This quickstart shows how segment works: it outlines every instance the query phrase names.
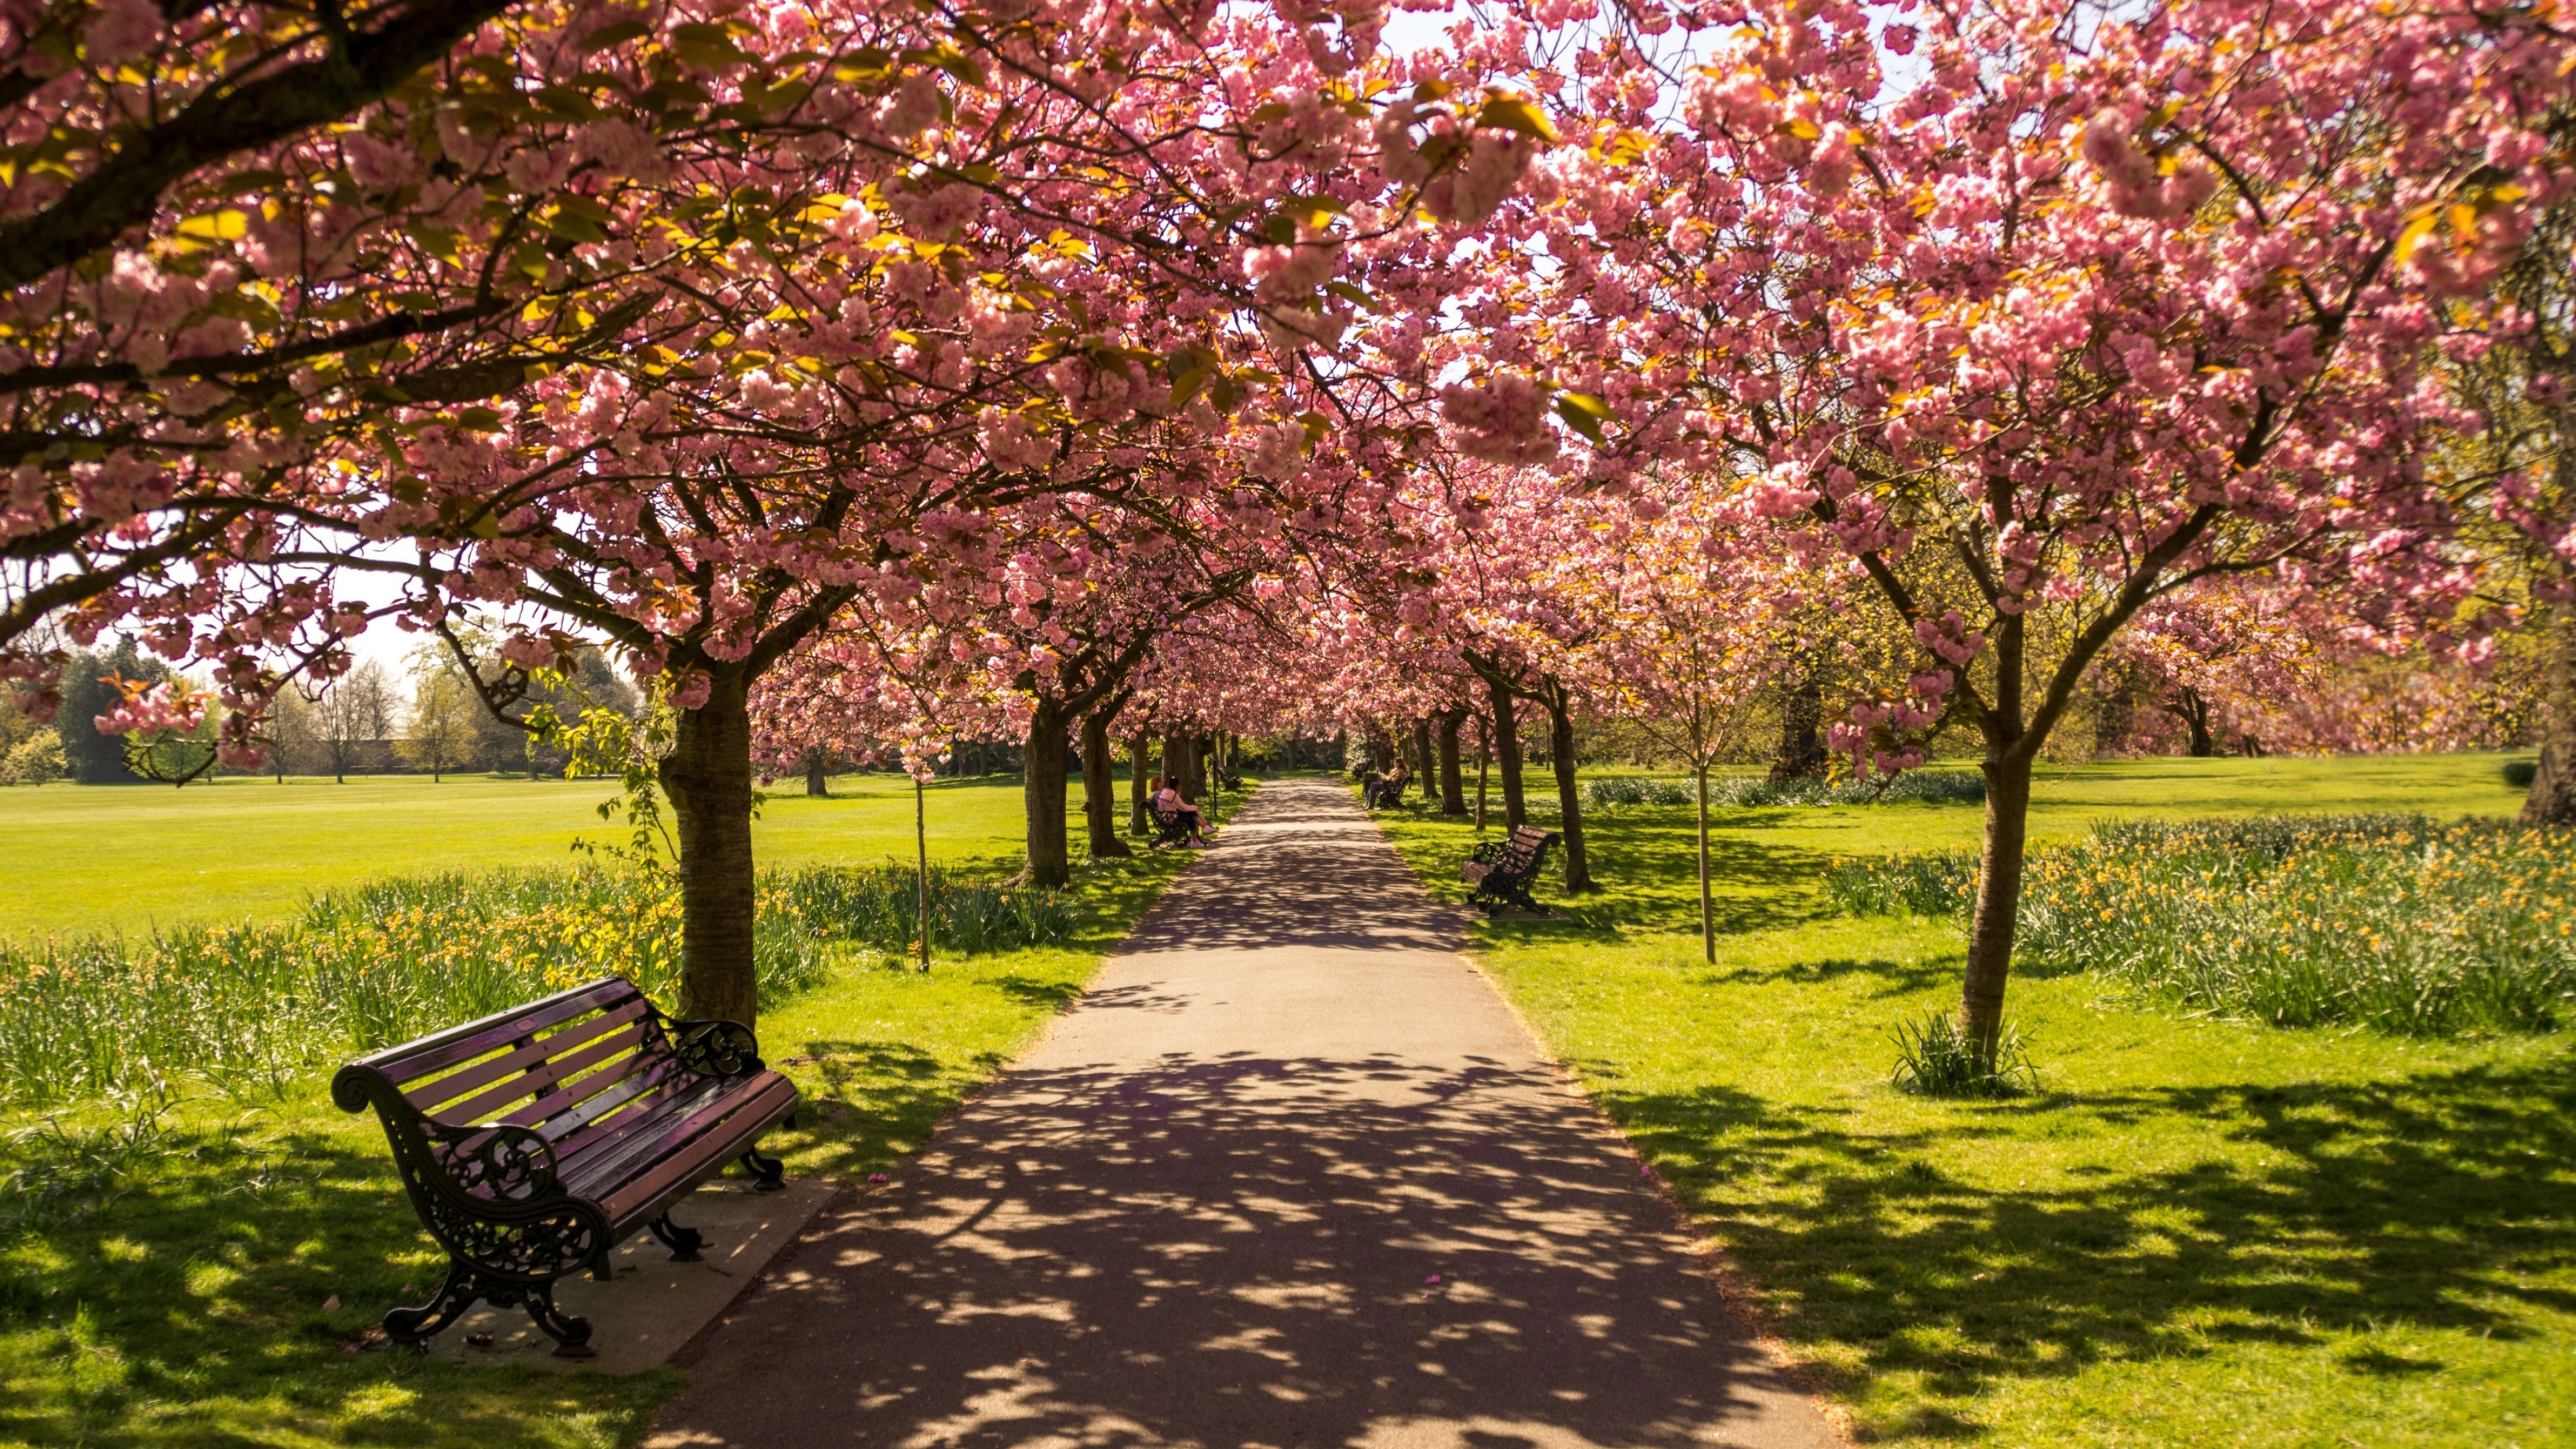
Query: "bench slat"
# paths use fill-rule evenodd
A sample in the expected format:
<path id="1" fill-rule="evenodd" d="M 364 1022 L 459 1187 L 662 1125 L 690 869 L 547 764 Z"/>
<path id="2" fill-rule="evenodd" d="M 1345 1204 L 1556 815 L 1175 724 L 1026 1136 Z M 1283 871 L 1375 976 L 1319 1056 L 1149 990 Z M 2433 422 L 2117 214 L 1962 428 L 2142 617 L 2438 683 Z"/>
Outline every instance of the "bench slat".
<path id="1" fill-rule="evenodd" d="M 619 1076 L 600 1074 L 579 1084 L 584 1090 L 568 1104 L 561 1102 L 531 1104 L 529 1124 L 555 1145 L 559 1162 L 586 1149 L 595 1141 L 618 1130 L 617 1124 L 602 1121 L 620 1108 L 653 1094 L 665 1096 L 685 1090 L 700 1079 L 665 1057 L 640 1072 Z M 532 1110 L 541 1104 L 545 1111 Z"/>
<path id="2" fill-rule="evenodd" d="M 498 1057 L 473 1064 L 404 1094 L 407 1102 L 426 1113 L 511 1074 L 549 1060 L 560 1061 L 602 1035 L 627 1027 L 629 1034 L 641 1032 L 635 1024 L 650 1007 L 641 997 Z"/>
<path id="3" fill-rule="evenodd" d="M 610 977 L 549 998 L 358 1059 L 352 1065 L 376 1071 L 399 1087 L 435 1072 L 471 1060 L 522 1037 L 640 993 L 623 978 Z"/>
<path id="4" fill-rule="evenodd" d="M 793 1085 L 777 1073 L 764 1073 L 750 1084 L 750 1090 L 730 1093 L 655 1137 L 655 1146 L 667 1146 L 668 1155 L 650 1170 L 619 1186 L 600 1203 L 614 1219 L 625 1218 L 657 1197 L 735 1156 L 733 1135 L 716 1132 L 744 1113 L 783 1110 L 795 1097 Z"/>
<path id="5" fill-rule="evenodd" d="M 641 1022 L 631 1022 L 607 1036 L 571 1053 L 535 1063 L 520 1076 L 509 1078 L 447 1109 L 442 1115 L 471 1123 L 531 1096 L 541 1097 L 559 1092 L 564 1083 L 584 1078 L 591 1069 L 646 1041 L 646 1028 Z M 623 1067 L 633 1072 L 645 1054 L 636 1052 Z"/>
<path id="6" fill-rule="evenodd" d="M 743 1088 L 743 1083 L 698 1082 L 672 1085 L 671 1090 L 635 1102 L 602 1127 L 601 1134 L 581 1150 L 563 1170 L 564 1180 L 577 1192 L 587 1188 L 595 1197 L 611 1193 L 649 1164 L 656 1155 L 655 1141 L 673 1122 L 683 1120 Z"/>

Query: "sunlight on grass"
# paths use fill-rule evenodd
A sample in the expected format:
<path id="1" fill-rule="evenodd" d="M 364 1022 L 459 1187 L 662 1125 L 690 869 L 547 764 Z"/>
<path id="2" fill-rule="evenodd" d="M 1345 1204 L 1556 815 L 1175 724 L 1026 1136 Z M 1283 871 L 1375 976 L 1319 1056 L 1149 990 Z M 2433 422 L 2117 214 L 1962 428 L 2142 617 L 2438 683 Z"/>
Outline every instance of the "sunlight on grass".
<path id="1" fill-rule="evenodd" d="M 183 922 L 282 921 L 299 915 L 309 894 L 384 876 L 511 865 L 568 866 L 574 838 L 622 841 L 625 827 L 600 821 L 593 807 L 616 792 L 614 781 L 393 777 L 291 778 L 288 782 L 231 776 L 184 787 L 56 785 L 0 788 L 0 829 L 18 855 L 0 875 L 0 936 L 119 931 L 131 934 Z M 774 786 L 754 827 L 755 856 L 764 868 L 913 859 L 910 785 L 900 774 L 835 777 L 829 798 L 806 797 L 800 780 Z M 1016 868 L 1024 811 L 1016 776 L 934 782 L 927 795 L 933 861 L 994 872 Z"/>
<path id="2" fill-rule="evenodd" d="M 1895 1024 L 1955 1005 L 1961 958 L 1955 923 L 1824 916 L 1815 879 L 1831 855 L 1960 847 L 1977 839 L 1975 807 L 1895 805 L 1728 814 L 1717 860 L 1722 900 L 1719 963 L 1699 960 L 1687 810 L 1647 806 L 1594 818 L 1594 871 L 1610 889 L 1571 904 L 1574 921 L 1481 924 L 1483 961 L 1551 1047 L 1637 1143 L 1748 1287 L 1756 1313 L 1853 1413 L 1866 1442 L 2050 1446 L 2206 1445 L 2536 1446 L 2576 1442 L 2576 1258 L 2576 1058 L 2557 1034 L 2435 1042 L 2184 1018 L 2083 975 L 2015 981 L 2010 1007 L 2043 1073 L 2038 1094 L 1993 1103 L 1926 1100 L 1891 1087 Z M 2106 815 L 2398 809 L 2449 815 L 2512 809 L 2491 756 L 2391 760 L 2147 762 L 2049 779 L 2038 812 L 2050 837 L 2075 836 Z M 1472 829 L 1416 811 L 1386 818 L 1392 838 L 1435 890 L 1453 899 Z"/>
<path id="3" fill-rule="evenodd" d="M 314 1077 L 250 1108 L 203 1091 L 157 1115 L 147 1103 L 97 1103 L 52 1114 L 0 1114 L 0 1444 L 519 1446 L 580 1449 L 631 1443 L 685 1376 L 668 1368 L 625 1379 L 445 1362 L 392 1351 L 347 1351 L 391 1304 L 421 1299 L 443 1270 L 444 1256 L 417 1226 L 373 1117 L 339 1113 Z M 771 1138 L 792 1174 L 849 1177 L 899 1169 L 951 1107 L 1013 1057 L 1081 988 L 1158 893 L 1195 856 L 1170 852 L 1077 867 L 1075 934 L 1054 946 L 935 961 L 927 976 L 859 944 L 834 946 L 830 978 L 759 1022 L 764 1054 L 795 1078 L 809 1105 L 798 1130 Z M 1014 779 L 947 787 L 946 860 L 1006 859 L 1017 843 L 1019 783 Z M 870 805 L 831 804 L 836 827 L 854 842 L 848 864 L 874 864 L 880 839 L 909 839 L 910 799 L 886 790 Z"/>

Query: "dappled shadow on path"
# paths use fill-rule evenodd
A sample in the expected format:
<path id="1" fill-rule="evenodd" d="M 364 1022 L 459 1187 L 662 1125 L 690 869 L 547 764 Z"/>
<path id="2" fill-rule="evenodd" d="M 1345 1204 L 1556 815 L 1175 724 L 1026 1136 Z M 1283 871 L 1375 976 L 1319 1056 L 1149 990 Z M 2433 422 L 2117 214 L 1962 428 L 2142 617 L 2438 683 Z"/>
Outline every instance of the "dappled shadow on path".
<path id="1" fill-rule="evenodd" d="M 1407 1443 L 1554 1446 L 1759 1444 L 1758 1405 L 1788 1388 L 1734 1335 L 1632 1157 L 1566 1103 L 1553 1074 L 1474 1057 L 1432 1065 L 1383 1054 L 1332 1060 L 1171 1054 L 1156 1068 L 1013 1071 L 893 1188 L 868 1198 L 782 1259 L 650 1443 L 660 1444 L 1219 1445 L 1361 1444 L 1404 1433 Z"/>
<path id="2" fill-rule="evenodd" d="M 2576 1294 L 2544 1281 L 2576 1264 L 2576 1200 L 2562 1174 L 2576 1146 L 2576 1061 L 2431 1073 L 2385 1083 L 2225 1084 L 2037 1097 L 1959 1111 L 1940 1126 L 1909 1133 L 1863 1131 L 1852 1108 L 1777 1103 L 1725 1086 L 1662 1094 L 1602 1086 L 1604 1103 L 1757 1280 L 1797 1287 L 1771 1301 L 1790 1340 L 1850 1347 L 1847 1388 L 1884 1373 L 1914 1372 L 1939 1394 L 1976 1394 L 2002 1379 L 2069 1376 L 2106 1359 L 2189 1358 L 2232 1340 L 2314 1345 L 2341 1334 L 2422 1327 L 2512 1339 L 2532 1332 L 2522 1308 L 2576 1313 Z M 1989 1189 L 1950 1178 L 1931 1159 L 1964 1139 L 2002 1138 L 2007 1119 L 2045 1113 L 2067 1139 L 2171 1120 L 2239 1121 L 2233 1139 L 2271 1151 L 2258 1159 L 2079 1168 L 2045 1188 Z M 2440 1364 L 2361 1349 L 2341 1360 L 2347 1372 L 2380 1377 L 2430 1372 Z M 1740 1193 L 1746 1181 L 1802 1184 L 1799 1192 Z M 1932 1412 L 1916 1432 L 1971 1431 Z"/>
<path id="3" fill-rule="evenodd" d="M 1129 952 L 1272 948 L 1451 951 L 1465 944 L 1463 921 L 1454 911 L 1424 897 L 1415 878 L 1341 787 L 1320 781 L 1276 781 L 1262 787 L 1221 831 L 1208 869 L 1191 871 L 1165 893 L 1130 938 Z"/>

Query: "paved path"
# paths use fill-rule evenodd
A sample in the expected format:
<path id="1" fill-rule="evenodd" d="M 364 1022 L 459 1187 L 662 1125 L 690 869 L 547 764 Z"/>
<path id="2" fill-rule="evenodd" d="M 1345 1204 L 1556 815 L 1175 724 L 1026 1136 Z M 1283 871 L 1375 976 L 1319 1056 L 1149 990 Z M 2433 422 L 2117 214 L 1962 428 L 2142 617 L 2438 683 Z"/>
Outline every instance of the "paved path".
<path id="1" fill-rule="evenodd" d="M 1822 1449 L 1841 1441 L 1740 1336 L 1633 1155 L 1548 1064 L 1482 978 L 1460 960 L 1458 921 L 1430 901 L 1344 790 L 1314 781 L 1267 784 L 1037 1048 L 955 1116 L 900 1182 L 826 1214 L 706 1344 L 690 1387 L 664 1414 L 650 1446 L 969 1446 L 1448 1449 L 1650 1449 L 1670 1445 Z"/>

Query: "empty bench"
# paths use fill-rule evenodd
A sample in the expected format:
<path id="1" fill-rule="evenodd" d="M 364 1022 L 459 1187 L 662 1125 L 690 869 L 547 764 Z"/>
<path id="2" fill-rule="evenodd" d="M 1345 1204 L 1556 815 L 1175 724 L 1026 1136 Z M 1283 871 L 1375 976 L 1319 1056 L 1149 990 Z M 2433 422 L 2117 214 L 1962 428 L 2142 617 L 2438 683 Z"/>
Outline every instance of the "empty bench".
<path id="1" fill-rule="evenodd" d="M 1468 904 L 1481 906 L 1489 916 L 1509 904 L 1544 915 L 1548 911 L 1528 893 L 1543 866 L 1548 847 L 1559 840 L 1558 834 L 1525 825 L 1514 829 L 1506 840 L 1488 842 L 1477 847 L 1461 868 L 1461 878 L 1472 886 Z"/>
<path id="2" fill-rule="evenodd" d="M 522 1305 L 565 1357 L 590 1357 L 590 1323 L 554 1307 L 554 1280 L 585 1270 L 608 1279 L 614 1248 L 641 1228 L 649 1230 L 681 1261 L 697 1261 L 703 1235 L 668 1219 L 671 1206 L 738 1158 L 764 1191 L 782 1186 L 782 1163 L 757 1151 L 759 1136 L 792 1118 L 799 1099 L 793 1083 L 763 1065 L 752 1030 L 735 1022 L 672 1020 L 623 978 L 608 977 L 533 1003 L 360 1058 L 335 1074 L 332 1098 L 349 1113 L 375 1107 L 415 1211 L 452 1260 L 443 1286 L 425 1306 L 393 1308 L 382 1321 L 389 1339 L 419 1347 L 480 1299 L 502 1307 Z"/>

